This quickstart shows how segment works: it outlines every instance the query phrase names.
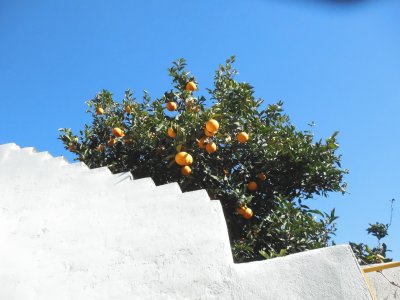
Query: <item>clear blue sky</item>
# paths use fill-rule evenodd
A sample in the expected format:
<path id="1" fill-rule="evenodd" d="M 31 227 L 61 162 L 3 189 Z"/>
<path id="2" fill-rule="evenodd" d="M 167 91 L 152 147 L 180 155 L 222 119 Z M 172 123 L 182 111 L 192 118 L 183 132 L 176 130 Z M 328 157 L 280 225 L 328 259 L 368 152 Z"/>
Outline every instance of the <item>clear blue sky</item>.
<path id="1" fill-rule="evenodd" d="M 155 98 L 170 85 L 166 70 L 176 58 L 183 57 L 188 60 L 189 67 L 200 83 L 201 92 L 211 85 L 213 73 L 216 67 L 232 54 L 236 54 L 240 80 L 252 83 L 258 95 L 270 103 L 282 99 L 285 104 L 284 108 L 299 129 L 306 129 L 309 122 L 314 121 L 317 125 L 314 129 L 316 137 L 326 137 L 335 130 L 339 131 L 340 152 L 343 156 L 343 166 L 351 171 L 346 179 L 349 185 L 347 196 L 332 195 L 327 199 L 315 201 L 315 205 L 324 209 L 336 208 L 339 216 L 337 242 L 358 241 L 372 241 L 365 233 L 368 223 L 378 221 L 387 222 L 389 217 L 389 199 L 396 198 L 394 221 L 390 231 L 391 237 L 386 240 L 395 258 L 400 259 L 400 243 L 399 236 L 400 220 L 399 170 L 400 50 L 400 2 L 396 0 L 335 1 L 321 0 L 252 0 L 154 1 L 45 0 L 31 1 L 0 0 L 0 104 L 0 143 L 14 142 L 22 146 L 33 146 L 40 150 L 48 150 L 54 155 L 63 155 L 72 160 L 57 139 L 59 127 L 70 127 L 77 131 L 89 120 L 85 113 L 85 102 L 103 88 L 111 90 L 119 99 L 128 87 L 140 93 L 146 88 Z"/>

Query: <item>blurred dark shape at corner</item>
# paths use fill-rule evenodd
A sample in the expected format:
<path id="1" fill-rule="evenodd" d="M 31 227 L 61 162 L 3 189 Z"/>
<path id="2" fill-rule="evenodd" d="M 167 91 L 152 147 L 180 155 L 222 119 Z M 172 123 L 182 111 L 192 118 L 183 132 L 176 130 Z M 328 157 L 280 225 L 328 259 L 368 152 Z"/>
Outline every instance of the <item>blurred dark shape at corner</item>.
<path id="1" fill-rule="evenodd" d="M 335 4 L 356 4 L 370 2 L 369 0 L 320 0 L 318 1 L 320 2 L 329 2 Z M 313 1 L 317 1 L 319 0 L 313 0 Z"/>
<path id="2" fill-rule="evenodd" d="M 344 7 L 345 6 L 355 5 L 367 3 L 371 2 L 373 0 L 277 0 L 279 1 L 287 3 L 300 4 L 300 3 L 311 4 L 319 4 L 334 5 L 338 6 L 340 5 Z"/>

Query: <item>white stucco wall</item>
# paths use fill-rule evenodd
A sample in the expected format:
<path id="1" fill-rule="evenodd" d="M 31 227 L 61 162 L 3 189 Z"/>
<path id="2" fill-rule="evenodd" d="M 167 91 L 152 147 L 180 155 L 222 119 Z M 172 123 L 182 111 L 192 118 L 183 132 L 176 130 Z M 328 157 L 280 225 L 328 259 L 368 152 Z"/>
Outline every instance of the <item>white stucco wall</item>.
<path id="1" fill-rule="evenodd" d="M 345 245 L 316 250 L 266 261 L 241 264 L 233 264 L 226 226 L 220 203 L 209 199 L 205 190 L 182 194 L 177 183 L 156 187 L 151 179 L 132 180 L 128 173 L 112 175 L 107 169 L 89 170 L 82 164 L 68 164 L 64 159 L 52 158 L 48 153 L 35 153 L 32 148 L 21 149 L 12 143 L 0 147 L 0 299 L 30 299 L 34 300 L 59 299 L 277 299 L 371 299 L 359 268 L 349 247 Z"/>
<path id="2" fill-rule="evenodd" d="M 372 287 L 377 299 L 382 300 L 391 300 L 400 299 L 400 267 L 394 267 L 396 268 L 387 269 L 377 272 L 371 272 L 366 274 L 368 277 L 371 287 Z M 394 284 L 390 283 L 393 282 Z"/>

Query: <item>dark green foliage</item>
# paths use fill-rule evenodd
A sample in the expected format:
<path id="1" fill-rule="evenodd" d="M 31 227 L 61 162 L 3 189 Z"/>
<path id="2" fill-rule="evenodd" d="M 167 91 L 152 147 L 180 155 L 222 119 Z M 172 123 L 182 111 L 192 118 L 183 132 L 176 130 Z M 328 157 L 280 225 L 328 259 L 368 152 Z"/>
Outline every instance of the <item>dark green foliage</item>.
<path id="1" fill-rule="evenodd" d="M 393 209 L 395 199 L 392 199 L 391 201 L 390 220 L 388 224 L 385 224 L 377 222 L 374 224 L 369 224 L 369 227 L 367 229 L 367 233 L 377 238 L 377 246 L 372 248 L 368 245 L 361 243 L 358 244 L 353 242 L 349 242 L 360 264 L 364 265 L 389 262 L 393 259 L 385 257 L 389 251 L 385 243 L 381 243 L 381 239 L 385 238 L 388 234 L 388 231 L 392 223 Z"/>

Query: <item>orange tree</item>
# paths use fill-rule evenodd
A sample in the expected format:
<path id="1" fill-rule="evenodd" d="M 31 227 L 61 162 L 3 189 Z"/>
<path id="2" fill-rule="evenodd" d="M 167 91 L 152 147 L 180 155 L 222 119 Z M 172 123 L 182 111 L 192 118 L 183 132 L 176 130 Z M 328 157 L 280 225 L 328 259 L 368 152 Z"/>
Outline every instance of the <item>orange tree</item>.
<path id="1" fill-rule="evenodd" d="M 207 89 L 210 99 L 197 95 L 198 81 L 185 70 L 186 64 L 184 59 L 177 60 L 169 70 L 173 87 L 158 98 L 153 98 L 145 91 L 142 101 L 138 101 L 130 90 L 126 91 L 123 101 L 115 101 L 110 92 L 104 90 L 87 102 L 93 121 L 76 135 L 68 128 L 63 128 L 59 137 L 66 147 L 77 155 L 77 159 L 84 162 L 90 167 L 108 166 L 113 172 L 131 171 L 135 178 L 151 177 L 157 185 L 178 181 L 183 191 L 206 189 L 212 199 L 220 200 L 224 210 L 235 260 L 239 262 L 267 258 L 327 246 L 335 229 L 335 211 L 327 213 L 312 209 L 304 204 L 304 199 L 310 199 L 317 195 L 327 196 L 328 192 L 345 191 L 343 176 L 347 171 L 340 167 L 340 155 L 335 154 L 338 147 L 335 133 L 325 140 L 315 141 L 311 132 L 296 130 L 283 110 L 281 102 L 263 106 L 263 100 L 255 98 L 251 84 L 235 81 L 236 70 L 232 66 L 234 56 L 216 70 L 213 88 Z"/>

